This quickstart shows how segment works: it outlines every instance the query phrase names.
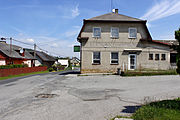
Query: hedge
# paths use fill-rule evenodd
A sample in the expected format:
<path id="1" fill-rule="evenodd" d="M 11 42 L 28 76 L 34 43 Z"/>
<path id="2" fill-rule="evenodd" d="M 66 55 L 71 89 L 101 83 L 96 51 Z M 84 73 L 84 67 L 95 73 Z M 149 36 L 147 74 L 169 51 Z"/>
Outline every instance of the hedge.
<path id="1" fill-rule="evenodd" d="M 28 67 L 28 65 L 26 64 L 16 64 L 12 65 L 2 65 L 1 64 L 0 69 L 4 69 L 17 68 L 21 68 Z"/>

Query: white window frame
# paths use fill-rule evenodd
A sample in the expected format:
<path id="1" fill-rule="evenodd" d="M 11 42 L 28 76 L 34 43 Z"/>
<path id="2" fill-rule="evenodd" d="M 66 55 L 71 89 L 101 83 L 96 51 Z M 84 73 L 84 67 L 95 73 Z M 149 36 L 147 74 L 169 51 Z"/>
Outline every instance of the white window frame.
<path id="1" fill-rule="evenodd" d="M 93 51 L 92 54 L 92 64 L 98 64 L 96 65 L 101 64 L 101 56 L 101 52 L 99 51 Z M 94 52 L 99 52 L 100 54 L 100 59 L 94 59 Z M 94 63 L 94 60 L 99 60 L 100 62 L 100 63 Z"/>
<path id="2" fill-rule="evenodd" d="M 130 27 L 128 30 L 128 34 L 129 32 L 128 37 L 131 38 L 137 38 L 137 28 Z M 135 29 L 136 35 L 136 37 L 131 37 L 130 35 L 130 31 L 131 29 Z"/>
<path id="3" fill-rule="evenodd" d="M 97 38 L 101 38 L 101 27 L 93 27 L 93 33 L 92 37 Z M 100 36 L 94 36 L 94 28 L 100 28 Z"/>
<path id="4" fill-rule="evenodd" d="M 119 64 L 119 52 L 111 52 L 110 55 L 110 64 Z M 112 53 L 117 53 L 118 54 L 118 58 L 116 59 L 112 59 Z M 117 60 L 117 63 L 112 63 L 112 60 L 116 60 L 115 61 Z"/>
<path id="5" fill-rule="evenodd" d="M 110 37 L 113 38 L 119 38 L 119 28 L 117 27 L 111 27 L 111 33 Z M 118 31 L 118 36 L 112 36 L 112 29 L 117 29 Z"/>

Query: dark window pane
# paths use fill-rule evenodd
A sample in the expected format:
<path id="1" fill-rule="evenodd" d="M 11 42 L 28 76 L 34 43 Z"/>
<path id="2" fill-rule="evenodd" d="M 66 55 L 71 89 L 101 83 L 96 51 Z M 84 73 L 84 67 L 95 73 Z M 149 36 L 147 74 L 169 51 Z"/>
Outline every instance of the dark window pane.
<path id="1" fill-rule="evenodd" d="M 155 54 L 155 60 L 159 60 L 159 54 Z"/>
<path id="2" fill-rule="evenodd" d="M 161 60 L 166 60 L 166 54 L 161 54 Z"/>
<path id="3" fill-rule="evenodd" d="M 118 59 L 118 53 L 111 53 L 111 59 Z"/>
<path id="4" fill-rule="evenodd" d="M 153 54 L 149 54 L 149 60 L 153 60 Z"/>
<path id="5" fill-rule="evenodd" d="M 94 52 L 93 55 L 93 59 L 100 59 L 100 52 Z"/>

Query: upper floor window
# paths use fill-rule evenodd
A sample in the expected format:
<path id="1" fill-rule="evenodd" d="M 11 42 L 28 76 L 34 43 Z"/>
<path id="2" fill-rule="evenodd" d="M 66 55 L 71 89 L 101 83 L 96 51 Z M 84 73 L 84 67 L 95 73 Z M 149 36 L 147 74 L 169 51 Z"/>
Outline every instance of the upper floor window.
<path id="1" fill-rule="evenodd" d="M 101 37 L 101 28 L 99 27 L 94 27 L 93 30 L 93 37 Z"/>
<path id="2" fill-rule="evenodd" d="M 155 54 L 155 60 L 159 60 L 159 54 Z"/>
<path id="3" fill-rule="evenodd" d="M 137 38 L 137 29 L 135 28 L 129 28 L 129 38 Z"/>
<path id="4" fill-rule="evenodd" d="M 100 64 L 100 52 L 93 52 L 93 64 Z"/>
<path id="5" fill-rule="evenodd" d="M 111 37 L 114 38 L 119 38 L 119 28 L 113 27 L 111 29 Z"/>
<path id="6" fill-rule="evenodd" d="M 161 60 L 166 60 L 166 54 L 161 54 Z"/>
<path id="7" fill-rule="evenodd" d="M 149 60 L 153 60 L 153 54 L 149 54 Z"/>
<path id="8" fill-rule="evenodd" d="M 118 52 L 111 52 L 111 64 L 118 64 Z"/>

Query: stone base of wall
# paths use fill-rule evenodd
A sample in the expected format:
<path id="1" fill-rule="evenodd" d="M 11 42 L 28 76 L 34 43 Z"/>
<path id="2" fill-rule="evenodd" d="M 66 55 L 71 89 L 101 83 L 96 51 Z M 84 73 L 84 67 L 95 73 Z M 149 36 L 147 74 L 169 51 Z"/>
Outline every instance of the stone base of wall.
<path id="1" fill-rule="evenodd" d="M 29 73 L 42 71 L 46 71 L 47 69 L 48 68 L 44 66 L 42 67 L 33 67 L 19 68 L 5 69 L 0 69 L 0 77 L 5 77 L 11 75 L 16 75 L 25 73 Z"/>
<path id="2" fill-rule="evenodd" d="M 112 70 L 107 70 L 93 69 L 81 69 L 81 74 L 90 73 L 116 73 L 118 71 Z"/>

